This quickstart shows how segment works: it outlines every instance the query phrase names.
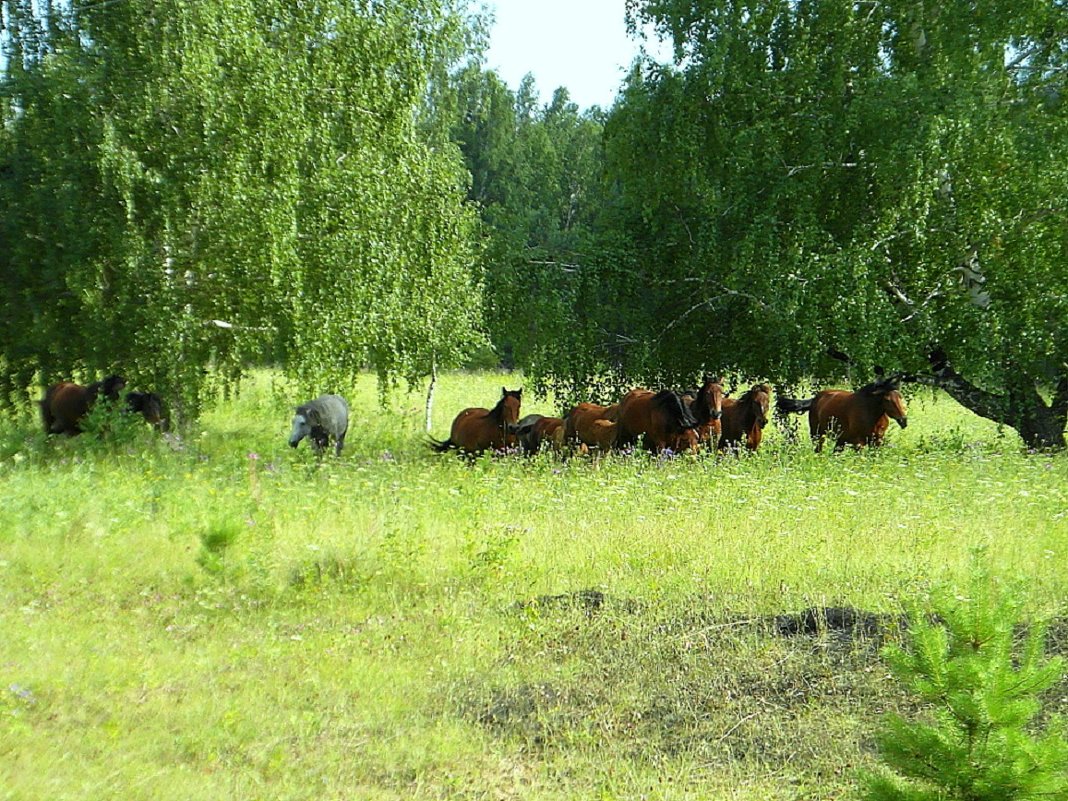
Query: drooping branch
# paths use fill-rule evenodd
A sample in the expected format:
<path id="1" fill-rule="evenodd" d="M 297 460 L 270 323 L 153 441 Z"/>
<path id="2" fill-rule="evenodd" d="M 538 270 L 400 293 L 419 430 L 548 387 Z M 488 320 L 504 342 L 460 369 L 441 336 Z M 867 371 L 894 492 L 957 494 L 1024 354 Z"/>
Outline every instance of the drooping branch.
<path id="1" fill-rule="evenodd" d="M 947 355 L 941 348 L 936 348 L 927 356 L 931 366 L 932 374 L 908 374 L 901 377 L 902 381 L 927 385 L 941 388 L 961 404 L 983 417 L 1002 423 L 1007 422 L 1010 404 L 1007 396 L 997 394 L 981 389 L 960 375 L 949 363 Z"/>
<path id="2" fill-rule="evenodd" d="M 1068 416 L 1068 371 L 1062 374 L 1054 391 L 1052 403 L 1048 406 L 1033 381 L 1024 375 L 1019 375 L 1007 384 L 1003 395 L 981 389 L 962 376 L 951 366 L 945 353 L 941 348 L 936 348 L 927 356 L 931 366 L 931 374 L 903 375 L 900 380 L 941 388 L 961 404 L 980 416 L 1015 429 L 1029 447 L 1041 449 L 1063 449 L 1066 445 L 1064 431 Z"/>

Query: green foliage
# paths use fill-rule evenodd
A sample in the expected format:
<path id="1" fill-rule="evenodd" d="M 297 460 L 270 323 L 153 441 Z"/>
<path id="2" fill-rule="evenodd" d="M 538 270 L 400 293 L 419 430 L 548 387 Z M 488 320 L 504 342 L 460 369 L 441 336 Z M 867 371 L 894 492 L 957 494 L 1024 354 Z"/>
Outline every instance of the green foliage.
<path id="1" fill-rule="evenodd" d="M 226 568 L 224 560 L 227 552 L 238 538 L 241 532 L 241 525 L 231 520 L 220 520 L 212 523 L 199 533 L 201 548 L 196 558 L 197 563 L 207 572 L 214 575 L 221 575 Z"/>
<path id="2" fill-rule="evenodd" d="M 1021 646 L 1016 644 L 1016 629 L 1020 619 L 1020 603 L 998 589 L 984 571 L 974 571 L 967 597 L 944 593 L 927 615 L 916 611 L 911 615 L 909 648 L 888 648 L 887 657 L 896 678 L 930 710 L 927 721 L 890 717 L 879 739 L 880 753 L 888 770 L 866 776 L 867 798 L 876 801 L 1019 799 L 1068 799 L 1068 744 L 1059 720 L 1047 725 L 1044 732 L 1036 731 L 1035 719 L 1042 710 L 1041 695 L 1064 676 L 1064 662 L 1060 657 L 1048 658 L 1045 653 L 1045 627 L 1031 625 Z"/>
<path id="3" fill-rule="evenodd" d="M 459 145 L 472 178 L 469 198 L 479 206 L 485 238 L 481 254 L 485 281 L 486 324 L 493 342 L 508 364 L 520 364 L 532 372 L 534 383 L 543 388 L 542 377 L 550 373 L 546 360 L 552 360 L 559 375 L 574 373 L 584 376 L 595 370 L 596 358 L 575 347 L 566 360 L 558 360 L 556 342 L 573 342 L 581 333 L 587 305 L 588 276 L 601 257 L 592 239 L 602 197 L 601 111 L 595 108 L 583 112 L 570 100 L 565 88 L 556 89 L 549 105 L 538 106 L 533 78 L 528 75 L 515 94 L 493 73 L 471 62 L 452 79 L 456 100 L 452 137 Z"/>
<path id="4" fill-rule="evenodd" d="M 5 210 L 0 229 L 0 355 L 5 361 L 0 398 L 39 380 L 112 370 L 165 394 L 189 417 L 212 391 L 205 370 L 210 365 L 230 384 L 250 362 L 272 360 L 319 390 L 371 366 L 384 381 L 415 380 L 436 365 L 456 364 L 478 336 L 480 287 L 472 271 L 474 212 L 463 202 L 467 178 L 458 154 L 417 125 L 432 77 L 460 58 L 467 44 L 465 22 L 450 0 L 373 3 L 329 2 L 132 0 L 120 3 L 38 4 L 3 2 L 11 55 L 0 83 L 0 204 Z"/>
<path id="5" fill-rule="evenodd" d="M 125 411 L 121 402 L 114 404 L 102 399 L 92 406 L 79 424 L 84 434 L 92 440 L 98 440 L 112 448 L 130 446 L 137 442 L 145 431 L 146 426 L 140 414 L 131 414 Z"/>
<path id="6" fill-rule="evenodd" d="M 941 345 L 960 374 L 1000 395 L 993 402 L 971 408 L 1018 429 L 1029 443 L 1057 444 L 1068 416 L 1068 300 L 1061 289 L 1068 278 L 1068 239 L 1063 199 L 1068 193 L 1068 117 L 1065 102 L 1066 13 L 1064 4 L 1031 3 L 1004 14 L 980 13 L 968 2 L 932 5 L 916 0 L 876 4 L 699 0 L 637 0 L 627 4 L 632 24 L 650 23 L 674 44 L 678 67 L 638 63 L 604 123 L 605 188 L 595 227 L 597 260 L 581 260 L 581 285 L 572 310 L 529 362 L 559 388 L 598 381 L 610 370 L 644 381 L 684 383 L 706 369 L 792 384 L 807 378 L 840 382 L 843 367 L 825 354 L 828 346 L 847 351 L 859 366 L 856 384 L 870 380 L 872 365 L 924 373 L 932 344 Z M 539 288 L 537 272 L 523 271 L 516 295 L 534 296 Z M 1051 406 L 1033 390 L 1036 385 L 1061 388 Z M 1030 412 L 1055 418 L 1038 434 Z"/>

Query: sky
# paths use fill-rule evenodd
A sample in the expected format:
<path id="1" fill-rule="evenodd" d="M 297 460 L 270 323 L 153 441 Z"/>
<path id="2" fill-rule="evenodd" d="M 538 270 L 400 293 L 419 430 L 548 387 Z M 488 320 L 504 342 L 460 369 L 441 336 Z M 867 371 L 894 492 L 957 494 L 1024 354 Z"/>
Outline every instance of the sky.
<path id="1" fill-rule="evenodd" d="M 573 101 L 583 110 L 595 104 L 606 108 L 610 106 L 632 60 L 638 53 L 641 43 L 627 35 L 624 17 L 625 0 L 483 0 L 496 19 L 490 33 L 490 47 L 487 53 L 486 68 L 495 69 L 511 89 L 515 90 L 526 73 L 532 72 L 543 103 L 548 102 L 557 86 L 566 86 Z M 669 56 L 669 49 L 658 45 L 656 38 L 651 36 L 645 47 L 654 57 L 665 61 Z"/>

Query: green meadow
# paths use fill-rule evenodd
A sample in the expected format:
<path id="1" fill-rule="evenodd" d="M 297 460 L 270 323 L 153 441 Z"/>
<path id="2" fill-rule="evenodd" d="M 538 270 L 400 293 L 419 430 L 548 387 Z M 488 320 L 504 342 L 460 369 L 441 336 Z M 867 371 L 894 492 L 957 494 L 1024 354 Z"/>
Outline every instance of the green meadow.
<path id="1" fill-rule="evenodd" d="M 857 798 L 857 771 L 876 763 L 873 736 L 886 711 L 921 712 L 893 681 L 878 653 L 906 604 L 936 586 L 962 586 L 978 548 L 996 579 L 1020 592 L 1029 615 L 1053 619 L 1051 647 L 1065 646 L 1068 582 L 1068 457 L 1024 452 L 1016 436 L 927 391 L 909 397 L 910 426 L 892 429 L 882 450 L 813 454 L 801 417 L 795 444 L 773 422 L 757 455 L 733 457 L 482 458 L 471 463 L 426 448 L 422 393 L 393 392 L 383 406 L 370 375 L 345 392 L 353 411 L 345 451 L 322 459 L 286 444 L 293 404 L 303 400 L 274 373 L 260 372 L 191 425 L 164 437 L 142 429 L 117 438 L 45 438 L 32 412 L 0 424 L 0 799 L 846 799 Z M 518 375 L 454 373 L 439 381 L 432 434 L 444 439 L 454 413 L 469 405 L 491 406 Z M 813 608 L 846 608 L 881 623 L 865 630 L 787 630 L 781 618 Z M 1068 684 L 1061 682 L 1046 700 L 1050 712 L 1068 712 Z M 522 412 L 556 413 L 551 401 L 527 397 Z"/>

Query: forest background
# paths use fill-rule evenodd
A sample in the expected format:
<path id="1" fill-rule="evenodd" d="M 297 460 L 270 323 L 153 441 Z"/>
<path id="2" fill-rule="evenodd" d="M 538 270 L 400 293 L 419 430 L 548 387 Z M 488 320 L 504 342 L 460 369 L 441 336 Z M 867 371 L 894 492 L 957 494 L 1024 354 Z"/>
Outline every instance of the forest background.
<path id="1" fill-rule="evenodd" d="M 1017 431 L 1029 447 L 1062 447 L 1068 408 L 1068 190 L 1068 120 L 1064 98 L 1068 29 L 1065 3 L 1025 2 L 1008 10 L 970 2 L 753 2 L 632 0 L 624 5 L 630 26 L 650 27 L 674 45 L 673 65 L 636 60 L 613 107 L 579 110 L 562 87 L 542 106 L 531 79 L 512 92 L 483 62 L 488 21 L 461 0 L 279 2 L 243 0 L 4 1 L 0 145 L 0 403 L 16 408 L 50 379 L 118 370 L 171 398 L 178 417 L 193 418 L 218 380 L 232 386 L 251 364 L 274 363 L 309 388 L 341 384 L 370 367 L 385 389 L 481 358 L 523 368 L 532 386 L 566 401 L 607 396 L 633 383 L 682 385 L 706 370 L 793 386 L 803 380 L 841 380 L 844 367 L 827 352 L 847 352 L 863 382 L 875 365 L 942 388 L 970 409 Z"/>

